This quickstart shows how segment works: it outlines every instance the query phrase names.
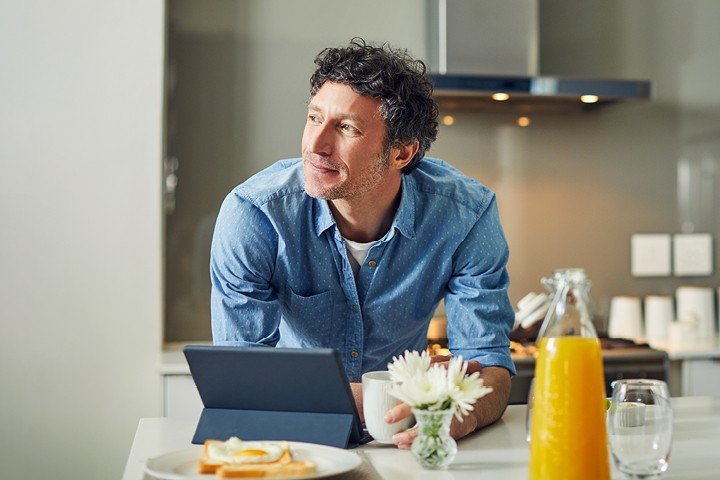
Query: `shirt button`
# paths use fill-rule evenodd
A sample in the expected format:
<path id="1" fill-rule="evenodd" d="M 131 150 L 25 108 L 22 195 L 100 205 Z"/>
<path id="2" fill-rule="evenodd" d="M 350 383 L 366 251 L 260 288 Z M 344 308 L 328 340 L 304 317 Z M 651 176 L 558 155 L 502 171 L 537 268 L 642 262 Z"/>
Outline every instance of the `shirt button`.
<path id="1" fill-rule="evenodd" d="M 356 358 L 360 355 L 359 354 L 358 352 L 353 350 L 350 354 L 352 358 Z"/>
<path id="2" fill-rule="evenodd" d="M 354 313 L 358 313 L 359 311 L 359 310 L 358 306 L 354 305 L 353 305 L 351 309 L 352 312 Z"/>
<path id="3" fill-rule="evenodd" d="M 371 260 L 368 262 L 368 266 L 372 268 L 373 268 L 377 266 L 377 262 L 375 260 Z"/>

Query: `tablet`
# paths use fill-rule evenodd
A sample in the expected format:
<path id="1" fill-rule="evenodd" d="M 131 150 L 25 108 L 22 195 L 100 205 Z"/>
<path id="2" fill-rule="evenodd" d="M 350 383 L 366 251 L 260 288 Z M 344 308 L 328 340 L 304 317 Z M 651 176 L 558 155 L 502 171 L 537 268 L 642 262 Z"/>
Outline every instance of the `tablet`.
<path id="1" fill-rule="evenodd" d="M 336 349 L 308 349 L 256 347 L 203 346 L 187 345 L 183 350 L 204 407 L 193 442 L 201 443 L 208 439 L 224 440 L 234 435 L 247 440 L 280 440 L 303 441 L 347 448 L 369 440 L 364 433 L 339 353 Z"/>

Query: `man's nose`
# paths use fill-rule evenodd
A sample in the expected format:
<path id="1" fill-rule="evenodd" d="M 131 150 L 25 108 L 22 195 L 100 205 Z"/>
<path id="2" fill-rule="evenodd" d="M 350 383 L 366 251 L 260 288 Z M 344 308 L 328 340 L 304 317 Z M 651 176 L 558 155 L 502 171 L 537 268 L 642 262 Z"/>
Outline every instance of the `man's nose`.
<path id="1" fill-rule="evenodd" d="M 331 155 L 333 146 L 332 141 L 332 127 L 327 123 L 324 124 L 313 126 L 307 128 L 307 139 L 306 150 L 316 154 L 327 155 Z"/>

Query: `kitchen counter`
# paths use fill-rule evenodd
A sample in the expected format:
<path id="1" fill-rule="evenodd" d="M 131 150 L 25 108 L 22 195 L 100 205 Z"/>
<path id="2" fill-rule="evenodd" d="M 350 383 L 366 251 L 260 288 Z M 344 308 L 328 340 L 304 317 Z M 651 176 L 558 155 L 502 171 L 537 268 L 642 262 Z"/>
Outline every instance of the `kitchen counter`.
<path id="1" fill-rule="evenodd" d="M 716 336 L 713 340 L 703 344 L 672 344 L 665 342 L 656 342 L 650 344 L 652 348 L 666 352 L 670 360 L 703 359 L 720 358 L 720 336 Z M 181 348 L 186 344 L 184 343 L 166 344 L 160 355 L 158 365 L 158 372 L 163 375 L 186 375 L 190 373 Z M 602 355 L 610 357 L 624 357 L 629 358 L 636 357 L 643 358 L 651 353 L 638 349 L 627 349 L 617 348 L 612 350 L 604 350 Z M 517 363 L 531 363 L 535 361 L 524 354 L 512 354 L 513 361 Z M 211 342 L 191 342 L 195 344 L 211 345 Z"/>
<path id="2" fill-rule="evenodd" d="M 648 348 L 615 348 L 613 349 L 603 349 L 602 354 L 603 358 L 611 362 L 618 362 L 625 361 L 629 362 L 636 361 L 641 361 L 649 359 L 654 359 L 658 356 L 658 352 Z M 516 366 L 529 364 L 534 365 L 536 359 L 532 355 L 517 353 L 513 353 L 511 356 Z M 655 349 L 663 352 L 665 352 L 661 349 Z"/>
<path id="3" fill-rule="evenodd" d="M 182 343 L 180 344 L 166 344 L 163 350 L 160 354 L 157 367 L 158 371 L 161 375 L 189 375 L 190 373 L 189 367 L 181 348 L 186 344 Z M 193 345 L 211 345 L 211 342 L 192 342 Z"/>
<path id="4" fill-rule="evenodd" d="M 371 443 L 360 448 L 383 480 L 439 479 L 444 480 L 469 480 L 481 477 L 487 480 L 527 480 L 529 450 L 525 438 L 525 418 L 526 406 L 509 406 L 501 421 L 458 441 L 459 450 L 454 464 L 445 472 L 435 472 L 422 470 L 413 459 L 410 452 L 398 450 L 394 447 Z M 678 480 L 682 479 L 707 480 L 718 478 L 715 453 L 720 447 L 720 398 L 708 397 L 686 397 L 672 399 L 674 415 L 674 438 L 668 471 L 662 476 L 662 480 Z M 172 451 L 190 447 L 195 425 L 194 421 L 163 418 L 147 418 L 140 421 L 126 465 L 123 480 L 141 480 L 151 479 L 143 471 L 144 462 L 148 458 Z M 358 470 L 334 478 L 340 480 L 373 480 L 377 478 L 364 463 Z M 621 478 L 615 471 L 612 478 Z"/>
<path id="5" fill-rule="evenodd" d="M 189 375 L 190 371 L 182 351 L 183 344 L 167 344 L 159 356 L 157 367 L 158 371 L 161 375 Z M 708 358 L 708 355 L 720 358 L 720 346 L 711 347 L 707 346 L 692 347 L 688 346 L 670 346 L 658 344 L 652 344 L 653 348 L 667 352 L 670 359 L 697 358 Z M 611 350 L 603 350 L 603 356 L 615 359 L 621 359 L 646 358 L 652 356 L 651 350 L 618 348 Z M 534 364 L 534 358 L 526 354 L 512 353 L 511 357 L 516 364 Z M 204 345 L 211 345 L 211 343 L 192 342 L 193 344 Z"/>
<path id="6" fill-rule="evenodd" d="M 662 351 L 624 341 L 610 341 L 606 339 L 600 342 L 603 346 L 602 353 L 606 393 L 610 396 L 612 384 L 615 380 L 626 378 L 649 378 L 667 381 L 671 381 L 670 369 L 667 354 Z M 510 404 L 526 404 L 530 392 L 531 382 L 535 373 L 535 358 L 537 350 L 534 344 L 522 345 L 513 343 L 511 347 L 515 352 L 512 356 L 516 369 L 516 374 L 511 381 Z"/>
<path id="7" fill-rule="evenodd" d="M 656 349 L 665 351 L 671 360 L 684 360 L 707 359 L 720 358 L 720 337 L 716 336 L 711 340 L 706 343 L 700 344 L 672 344 L 665 342 L 654 342 L 650 345 Z"/>

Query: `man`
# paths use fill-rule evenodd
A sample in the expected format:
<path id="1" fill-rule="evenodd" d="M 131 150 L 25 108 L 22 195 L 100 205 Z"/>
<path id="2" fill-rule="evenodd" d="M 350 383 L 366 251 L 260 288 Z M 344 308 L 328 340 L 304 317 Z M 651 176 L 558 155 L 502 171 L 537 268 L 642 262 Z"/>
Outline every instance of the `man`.
<path id="1" fill-rule="evenodd" d="M 423 63 L 410 58 L 406 52 L 368 45 L 355 38 L 348 47 L 325 49 L 315 60 L 317 68 L 311 79 L 311 95 L 302 142 L 302 159 L 280 161 L 235 188 L 223 202 L 216 225 L 211 256 L 213 338 L 215 344 L 339 348 L 361 415 L 362 409 L 360 379 L 363 372 L 386 369 L 393 357 L 407 350 L 424 350 L 428 324 L 439 301 L 445 298 L 450 352 L 472 361 L 469 372 L 478 371 L 494 392 L 480 400 L 472 414 L 451 428 L 456 439 L 500 418 L 508 401 L 512 365 L 507 335 L 514 319 L 507 295 L 507 246 L 499 221 L 494 194 L 443 162 L 423 157 L 437 133 L 437 111 Z M 417 432 L 413 429 L 397 434 L 393 440 L 400 448 L 408 448 Z M 386 421 L 393 422 L 410 414 L 408 405 L 400 405 L 386 414 Z"/>

